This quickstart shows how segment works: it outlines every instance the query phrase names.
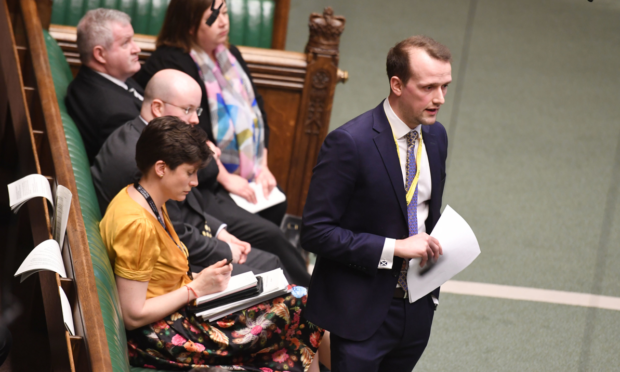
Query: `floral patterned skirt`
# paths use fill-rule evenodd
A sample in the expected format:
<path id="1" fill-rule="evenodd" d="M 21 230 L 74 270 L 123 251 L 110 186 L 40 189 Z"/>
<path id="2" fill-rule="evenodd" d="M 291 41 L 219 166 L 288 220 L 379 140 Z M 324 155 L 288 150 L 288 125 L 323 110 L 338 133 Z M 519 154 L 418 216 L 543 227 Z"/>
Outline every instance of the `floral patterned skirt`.
<path id="1" fill-rule="evenodd" d="M 212 367 L 217 366 L 225 369 L 267 372 L 286 371 L 302 372 L 307 371 L 325 332 L 305 319 L 303 313 L 305 307 L 307 296 L 296 298 L 292 293 L 282 297 L 278 297 L 241 311 L 236 312 L 216 322 L 206 322 L 201 317 L 197 317 L 185 307 L 160 321 L 127 332 L 130 364 L 133 366 L 166 370 L 189 370 L 193 368 Z"/>

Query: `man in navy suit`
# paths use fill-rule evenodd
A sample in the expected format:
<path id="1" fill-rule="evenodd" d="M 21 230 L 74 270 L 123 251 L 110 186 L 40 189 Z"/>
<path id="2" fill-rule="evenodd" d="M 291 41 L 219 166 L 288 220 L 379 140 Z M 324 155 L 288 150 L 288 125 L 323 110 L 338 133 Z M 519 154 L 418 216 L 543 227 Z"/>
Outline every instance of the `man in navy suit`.
<path id="1" fill-rule="evenodd" d="M 303 215 L 301 235 L 303 248 L 318 255 L 309 290 L 306 318 L 331 332 L 332 372 L 384 371 L 389 372 L 411 372 L 427 344 L 435 308 L 438 302 L 439 288 L 411 304 L 408 297 L 406 276 L 411 258 L 420 258 L 420 266 L 425 266 L 428 260 L 436 260 L 442 252 L 441 244 L 429 235 L 439 218 L 445 179 L 445 163 L 447 155 L 447 137 L 445 128 L 435 120 L 451 79 L 451 55 L 446 47 L 425 36 L 415 36 L 400 42 L 389 51 L 386 61 L 391 93 L 379 106 L 363 114 L 330 133 L 323 144 L 313 175 Z"/>

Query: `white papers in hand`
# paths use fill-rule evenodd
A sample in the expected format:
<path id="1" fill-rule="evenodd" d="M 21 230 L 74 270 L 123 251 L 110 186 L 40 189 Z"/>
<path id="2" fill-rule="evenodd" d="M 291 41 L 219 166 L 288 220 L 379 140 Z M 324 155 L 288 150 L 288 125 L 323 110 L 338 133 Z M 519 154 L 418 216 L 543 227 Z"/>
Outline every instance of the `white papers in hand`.
<path id="1" fill-rule="evenodd" d="M 265 198 L 262 187 L 254 182 L 250 182 L 249 185 L 254 191 L 257 199 L 257 203 L 253 204 L 248 201 L 244 198 L 240 196 L 231 193 L 230 195 L 237 205 L 251 213 L 256 213 L 275 205 L 282 203 L 286 200 L 286 196 L 276 187 L 273 188 L 268 198 Z"/>
<path id="2" fill-rule="evenodd" d="M 60 247 L 62 248 L 67 225 L 72 197 L 72 194 L 69 189 L 59 184 L 56 189 L 56 206 L 54 222 L 53 229 L 53 233 L 54 239 L 58 242 Z"/>
<path id="3" fill-rule="evenodd" d="M 47 270 L 57 272 L 61 277 L 66 278 L 66 274 L 60 248 L 57 241 L 50 239 L 41 243 L 33 249 L 20 266 L 14 276 L 22 275 L 20 282 L 22 282 L 30 276 L 35 273 L 42 270 Z"/>
<path id="4" fill-rule="evenodd" d="M 43 176 L 39 174 L 31 174 L 23 178 L 8 185 L 10 207 L 16 214 L 24 203 L 33 198 L 38 197 L 44 197 L 50 202 L 53 207 L 54 203 L 50 186 L 50 185 L 47 179 Z"/>
<path id="5" fill-rule="evenodd" d="M 69 301 L 63 289 L 59 285 L 59 290 L 61 303 L 62 313 L 64 322 L 67 329 L 70 333 L 70 335 L 75 336 L 75 331 L 72 313 Z"/>
<path id="6" fill-rule="evenodd" d="M 450 279 L 470 265 L 480 253 L 480 248 L 474 233 L 465 220 L 449 206 L 446 207 L 439 220 L 431 233 L 441 244 L 443 252 L 433 268 L 424 275 L 420 275 L 419 258 L 410 260 L 410 264 L 407 276 L 408 296 L 411 303 L 426 295 Z"/>

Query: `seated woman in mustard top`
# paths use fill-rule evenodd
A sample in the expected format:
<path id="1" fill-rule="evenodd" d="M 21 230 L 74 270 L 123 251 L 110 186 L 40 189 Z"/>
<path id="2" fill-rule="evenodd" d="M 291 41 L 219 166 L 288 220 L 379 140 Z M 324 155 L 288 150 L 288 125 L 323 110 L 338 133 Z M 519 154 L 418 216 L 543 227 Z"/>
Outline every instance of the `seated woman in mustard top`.
<path id="1" fill-rule="evenodd" d="M 306 296 L 292 294 L 267 301 L 242 311 L 236 312 L 216 322 L 210 323 L 194 315 L 185 305 L 198 297 L 226 289 L 233 268 L 224 260 L 193 274 L 189 272 L 188 253 L 169 220 L 164 203 L 170 199 L 182 201 L 190 190 L 198 184 L 196 171 L 210 159 L 211 152 L 206 144 L 207 136 L 200 128 L 189 126 L 176 117 L 162 117 L 153 120 L 144 130 L 136 146 L 136 162 L 143 175 L 138 183 L 126 187 L 112 200 L 100 225 L 100 231 L 115 273 L 123 317 L 127 333 L 130 361 L 133 366 L 162 369 L 187 370 L 197 367 L 220 366 L 231 369 L 255 371 L 319 371 L 315 356 L 324 331 L 305 320 L 303 311 L 306 303 Z"/>

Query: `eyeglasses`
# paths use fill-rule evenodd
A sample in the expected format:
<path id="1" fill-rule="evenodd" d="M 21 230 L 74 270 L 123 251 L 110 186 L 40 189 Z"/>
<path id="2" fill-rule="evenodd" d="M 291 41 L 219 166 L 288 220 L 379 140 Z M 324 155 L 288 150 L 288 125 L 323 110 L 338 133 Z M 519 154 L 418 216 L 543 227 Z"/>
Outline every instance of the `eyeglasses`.
<path id="1" fill-rule="evenodd" d="M 168 102 L 162 101 L 164 104 L 168 104 L 181 109 L 184 110 L 185 115 L 191 115 L 194 111 L 199 118 L 204 110 L 200 107 L 196 108 L 189 106 L 191 107 L 184 108 Z"/>

